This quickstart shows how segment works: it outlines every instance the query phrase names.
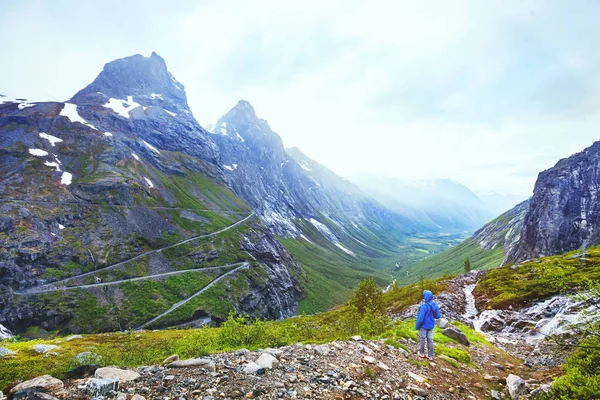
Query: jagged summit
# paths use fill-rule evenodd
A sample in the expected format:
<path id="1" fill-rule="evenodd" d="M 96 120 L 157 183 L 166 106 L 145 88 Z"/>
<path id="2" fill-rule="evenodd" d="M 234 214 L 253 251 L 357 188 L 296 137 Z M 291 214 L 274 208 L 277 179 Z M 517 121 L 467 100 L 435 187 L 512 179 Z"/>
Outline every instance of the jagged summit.
<path id="1" fill-rule="evenodd" d="M 272 130 L 267 121 L 258 117 L 252 105 L 247 100 L 239 100 L 237 104 L 229 111 L 222 116 L 210 129 L 211 133 L 220 134 L 244 142 L 247 140 L 254 142 L 264 143 L 266 141 L 271 142 L 275 141 L 278 152 L 283 152 L 283 145 L 278 134 Z"/>
<path id="2" fill-rule="evenodd" d="M 174 78 L 172 74 L 168 71 L 166 63 L 163 58 L 153 52 L 150 57 L 145 57 L 139 54 L 115 60 L 106 64 L 101 72 L 93 82 L 73 96 L 71 101 L 77 104 L 100 101 L 99 95 L 103 98 L 110 98 L 127 100 L 131 96 L 137 103 L 148 106 L 158 103 L 173 103 L 187 108 L 187 101 L 184 86 Z"/>

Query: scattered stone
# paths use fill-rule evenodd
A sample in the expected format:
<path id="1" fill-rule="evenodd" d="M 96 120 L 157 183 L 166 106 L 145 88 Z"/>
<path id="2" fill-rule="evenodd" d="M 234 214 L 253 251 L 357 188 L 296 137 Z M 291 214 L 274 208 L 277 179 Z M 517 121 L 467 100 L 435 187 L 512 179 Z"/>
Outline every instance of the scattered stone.
<path id="1" fill-rule="evenodd" d="M 273 365 L 278 363 L 278 360 L 273 356 L 267 353 L 263 353 L 258 359 L 256 363 L 259 367 L 260 368 L 268 369 L 272 369 Z"/>
<path id="2" fill-rule="evenodd" d="M 370 356 L 364 356 L 362 360 L 370 364 L 375 364 L 377 362 L 375 358 Z"/>
<path id="3" fill-rule="evenodd" d="M 251 362 L 245 365 L 243 372 L 247 374 L 255 374 L 260 367 L 255 362 Z"/>
<path id="4" fill-rule="evenodd" d="M 64 340 L 67 342 L 73 341 L 74 340 L 81 339 L 84 337 L 80 335 L 72 335 L 68 337 Z"/>
<path id="5" fill-rule="evenodd" d="M 470 346 L 470 343 L 468 339 L 464 333 L 459 329 L 455 327 L 451 326 L 443 330 L 442 332 L 444 335 L 456 340 L 460 343 L 466 346 Z"/>
<path id="6" fill-rule="evenodd" d="M 13 395 L 18 392 L 35 389 L 36 390 L 51 393 L 63 389 L 64 385 L 62 381 L 55 378 L 49 375 L 44 375 L 21 383 L 15 386 L 11 389 L 9 393 L 9 398 Z"/>
<path id="7" fill-rule="evenodd" d="M 101 379 L 112 378 L 118 378 L 118 380 L 122 382 L 133 381 L 139 378 L 140 374 L 132 370 L 126 370 L 118 368 L 112 367 L 103 367 L 105 368 L 100 368 L 95 371 L 95 378 Z"/>
<path id="8" fill-rule="evenodd" d="M 472 385 L 475 387 L 481 389 L 483 388 L 483 385 L 481 383 L 477 382 L 476 382 Z"/>
<path id="9" fill-rule="evenodd" d="M 505 370 L 504 366 L 498 363 L 493 363 L 490 365 L 501 370 Z"/>
<path id="10" fill-rule="evenodd" d="M 53 345 L 37 344 L 33 346 L 34 351 L 39 354 L 46 353 L 59 348 L 57 347 L 59 346 Z"/>
<path id="11" fill-rule="evenodd" d="M 490 398 L 493 400 L 502 400 L 501 394 L 498 391 L 492 390 L 490 392 Z"/>
<path id="12" fill-rule="evenodd" d="M 271 348 L 267 348 L 261 351 L 264 353 L 266 353 L 271 355 L 274 357 L 279 358 L 279 357 L 283 352 L 282 350 Z"/>
<path id="13" fill-rule="evenodd" d="M 113 391 L 118 390 L 119 384 L 119 378 L 113 377 L 115 378 L 91 378 L 87 381 L 86 385 L 86 389 L 87 393 L 91 396 L 103 396 Z"/>
<path id="14" fill-rule="evenodd" d="M 4 347 L 0 347 L 0 358 L 7 356 L 12 356 L 16 355 L 16 352 L 8 349 Z"/>
<path id="15" fill-rule="evenodd" d="M 391 368 L 386 365 L 386 364 L 382 362 L 378 362 L 377 365 L 380 368 L 385 371 L 387 371 Z"/>
<path id="16" fill-rule="evenodd" d="M 175 354 L 173 354 L 165 359 L 161 364 L 168 364 L 172 363 L 176 361 L 179 361 L 179 355 Z"/>
<path id="17" fill-rule="evenodd" d="M 442 371 L 449 374 L 453 374 L 453 371 L 452 370 L 448 368 L 442 367 L 441 370 Z"/>
<path id="18" fill-rule="evenodd" d="M 512 400 L 518 400 L 519 396 L 527 393 L 527 389 L 526 386 L 525 381 L 518 376 L 511 374 L 510 373 L 506 379 L 506 385 Z"/>
<path id="19" fill-rule="evenodd" d="M 363 338 L 359 335 L 355 335 L 357 336 L 353 336 L 350 338 L 354 341 L 361 341 L 362 339 Z"/>
<path id="20" fill-rule="evenodd" d="M 404 356 L 404 357 L 408 357 L 409 355 L 409 354 L 406 350 L 402 348 L 398 348 L 398 352 Z"/>
<path id="21" fill-rule="evenodd" d="M 116 400 L 127 400 L 127 395 L 125 393 L 119 392 L 121 393 L 118 393 L 115 399 Z"/>
<path id="22" fill-rule="evenodd" d="M 426 381 L 428 379 L 420 375 L 413 373 L 409 371 L 408 373 L 407 371 L 408 376 L 420 383 L 422 383 Z"/>
<path id="23" fill-rule="evenodd" d="M 193 359 L 183 360 L 179 360 L 167 365 L 170 368 L 181 368 L 198 366 L 209 370 L 216 371 L 216 367 L 215 362 L 208 358 L 195 358 Z"/>
<path id="24" fill-rule="evenodd" d="M 421 388 L 414 386 L 411 385 L 407 386 L 407 390 L 408 389 L 418 396 L 427 397 L 428 393 L 427 391 Z"/>
<path id="25" fill-rule="evenodd" d="M 130 400 L 146 400 L 145 397 L 142 396 L 138 394 L 134 394 L 131 398 Z"/>
<path id="26" fill-rule="evenodd" d="M 322 345 L 315 346 L 314 351 L 319 354 L 322 355 L 327 355 L 329 354 L 331 350 L 328 344 L 320 344 Z"/>
<path id="27" fill-rule="evenodd" d="M 173 375 L 168 375 L 164 377 L 164 380 L 167 381 L 171 381 L 175 379 L 175 376 Z"/>
<path id="28" fill-rule="evenodd" d="M 102 361 L 102 356 L 92 352 L 81 352 L 74 357 L 74 361 L 79 365 L 90 364 L 96 364 Z"/>

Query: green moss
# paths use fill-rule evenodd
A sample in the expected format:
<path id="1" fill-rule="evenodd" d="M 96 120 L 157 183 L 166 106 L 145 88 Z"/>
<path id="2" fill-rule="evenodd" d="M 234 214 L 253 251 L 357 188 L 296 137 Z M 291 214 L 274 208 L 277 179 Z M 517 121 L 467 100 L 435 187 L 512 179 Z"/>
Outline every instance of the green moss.
<path id="1" fill-rule="evenodd" d="M 574 257 L 579 251 L 570 252 L 562 255 L 546 257 L 514 266 L 507 266 L 489 271 L 475 288 L 475 294 L 489 299 L 487 306 L 491 308 L 506 308 L 517 305 L 524 305 L 531 301 L 544 298 L 578 286 L 583 286 L 589 281 L 600 281 L 600 245 L 587 250 L 584 257 Z"/>

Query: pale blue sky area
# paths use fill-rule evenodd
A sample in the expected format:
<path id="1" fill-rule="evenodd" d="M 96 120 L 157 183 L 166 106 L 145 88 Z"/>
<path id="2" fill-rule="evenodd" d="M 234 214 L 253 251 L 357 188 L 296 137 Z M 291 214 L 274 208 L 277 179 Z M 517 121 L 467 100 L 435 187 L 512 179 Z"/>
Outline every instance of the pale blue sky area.
<path id="1" fill-rule="evenodd" d="M 0 2 L 0 25 L 3 36 L 0 70 L 0 93 L 16 97 L 66 99 L 92 81 L 107 61 L 138 53 L 148 56 L 153 50 L 163 57 L 174 76 L 185 85 L 191 109 L 202 126 L 214 122 L 240 99 L 247 99 L 283 138 L 285 146 L 297 145 L 312 157 L 346 177 L 362 170 L 407 179 L 450 177 L 478 191 L 490 190 L 527 196 L 531 191 L 538 172 L 597 141 L 600 124 L 600 53 L 597 48 L 600 37 L 600 1 L 324 1 L 128 1 L 26 1 Z"/>

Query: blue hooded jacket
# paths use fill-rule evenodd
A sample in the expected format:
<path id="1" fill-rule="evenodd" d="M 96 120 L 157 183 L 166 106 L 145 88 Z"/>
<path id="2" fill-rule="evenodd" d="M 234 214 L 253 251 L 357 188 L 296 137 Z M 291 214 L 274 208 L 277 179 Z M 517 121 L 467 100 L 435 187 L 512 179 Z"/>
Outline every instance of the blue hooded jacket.
<path id="1" fill-rule="evenodd" d="M 420 307 L 416 323 L 415 329 L 433 329 L 435 326 L 435 319 L 441 318 L 441 314 L 440 310 L 438 306 L 433 300 L 433 296 L 432 292 L 428 290 L 423 290 L 424 303 Z"/>

